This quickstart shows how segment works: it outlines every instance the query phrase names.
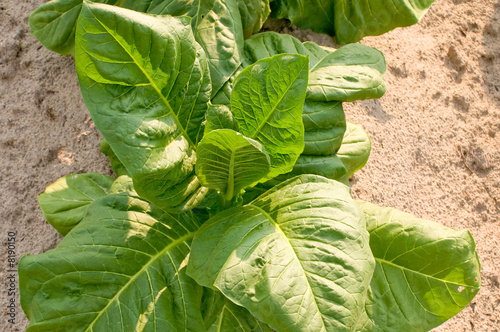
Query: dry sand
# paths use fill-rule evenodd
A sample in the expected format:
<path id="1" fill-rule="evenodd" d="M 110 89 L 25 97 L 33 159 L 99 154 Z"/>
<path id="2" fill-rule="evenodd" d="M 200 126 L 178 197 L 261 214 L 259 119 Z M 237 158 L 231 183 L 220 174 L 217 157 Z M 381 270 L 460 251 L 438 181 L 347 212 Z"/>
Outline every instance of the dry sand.
<path id="1" fill-rule="evenodd" d="M 388 68 L 386 76 L 388 91 L 382 99 L 347 104 L 345 110 L 349 121 L 362 124 L 372 139 L 373 151 L 367 166 L 352 179 L 353 195 L 357 198 L 400 209 L 420 217 L 437 221 L 449 227 L 469 229 L 475 238 L 482 267 L 482 288 L 469 307 L 434 331 L 500 331 L 500 212 L 500 3 L 492 0 L 445 0 L 435 3 L 419 25 L 393 31 L 382 36 L 365 38 L 362 43 L 378 48 L 386 57 Z M 100 136 L 86 110 L 80 94 L 72 58 L 60 56 L 45 49 L 30 33 L 27 21 L 29 13 L 44 1 L 40 0 L 1 0 L 0 5 L 0 182 L 0 234 L 2 245 L 1 279 L 5 284 L 0 292 L 1 308 L 6 306 L 6 244 L 8 231 L 17 231 L 17 259 L 26 254 L 38 254 L 56 246 L 61 238 L 44 220 L 37 204 L 36 195 L 58 178 L 71 173 L 95 172 L 113 175 L 106 159 L 99 151 Z M 311 40 L 333 47 L 330 38 L 274 22 L 271 26 L 305 40 Z M 27 321 L 18 305 L 15 326 L 8 326 L 3 308 L 0 330 L 24 331 Z"/>

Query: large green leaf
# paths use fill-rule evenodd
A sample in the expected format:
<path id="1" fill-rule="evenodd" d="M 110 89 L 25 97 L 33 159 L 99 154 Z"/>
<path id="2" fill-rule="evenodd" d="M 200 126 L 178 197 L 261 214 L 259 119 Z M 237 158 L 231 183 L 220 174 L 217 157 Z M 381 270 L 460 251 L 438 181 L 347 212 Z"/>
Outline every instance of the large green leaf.
<path id="1" fill-rule="evenodd" d="M 340 148 L 346 127 L 345 113 L 343 112 L 342 102 L 317 102 L 306 99 L 303 110 L 302 119 L 304 124 L 305 132 L 304 138 L 305 140 L 304 155 L 309 155 L 326 156 L 334 154 Z"/>
<path id="2" fill-rule="evenodd" d="M 323 156 L 317 156 L 301 155 L 294 166 L 293 170 L 290 174 L 286 174 L 288 178 L 295 175 L 306 174 L 313 174 L 320 175 L 333 180 L 337 180 L 346 174 L 347 171 L 346 168 L 339 158 L 335 155 Z"/>
<path id="3" fill-rule="evenodd" d="M 243 33 L 245 38 L 249 38 L 252 34 L 257 32 L 260 30 L 270 13 L 270 9 L 269 0 L 238 0 L 238 2 L 242 23 L 243 29 Z"/>
<path id="4" fill-rule="evenodd" d="M 108 194 L 114 179 L 104 175 L 92 173 L 86 174 L 74 174 L 66 176 L 58 180 L 46 188 L 44 192 L 38 196 L 39 205 L 45 218 L 60 234 L 65 235 L 82 220 L 85 215 L 90 204 Z"/>
<path id="5" fill-rule="evenodd" d="M 228 107 L 224 105 L 210 105 L 207 111 L 204 131 L 204 135 L 214 130 L 219 129 L 230 129 L 238 131 L 237 124 L 234 119 L 233 115 Z"/>
<path id="6" fill-rule="evenodd" d="M 127 175 L 122 175 L 115 179 L 115 180 L 111 186 L 108 194 L 127 193 L 133 196 L 138 196 L 134 188 L 133 184 L 133 180 Z"/>
<path id="7" fill-rule="evenodd" d="M 208 133 L 200 142 L 198 146 L 197 153 L 196 173 L 200 182 L 205 186 L 217 190 L 223 194 L 226 200 L 230 200 L 243 189 L 258 182 L 262 178 L 268 174 L 270 170 L 270 161 L 269 156 L 261 144 L 254 140 L 246 137 L 241 134 L 229 129 L 220 129 Z"/>
<path id="8" fill-rule="evenodd" d="M 295 53 L 310 56 L 308 88 L 303 111 L 303 119 L 305 130 L 305 147 L 303 153 L 307 155 L 330 155 L 339 149 L 346 128 L 345 117 L 340 101 L 350 101 L 374 98 L 380 98 L 385 92 L 385 83 L 383 79 L 386 69 L 385 60 L 381 52 L 373 48 L 358 44 L 345 46 L 337 50 L 318 46 L 310 42 L 302 43 L 297 39 L 289 35 L 282 35 L 272 32 L 266 32 L 252 36 L 245 42 L 243 66 L 248 66 L 261 59 L 284 53 Z M 231 87 L 225 87 L 229 92 Z"/>
<path id="9" fill-rule="evenodd" d="M 123 193 L 107 196 L 96 201 L 89 208 L 85 217 L 61 242 L 57 248 L 35 256 L 24 256 L 19 263 L 21 304 L 30 321 L 27 331 L 73 331 L 190 331 L 197 332 L 205 330 L 200 307 L 201 287 L 185 274 L 191 239 L 198 228 L 195 222 L 186 218 L 175 218 L 153 207 L 144 200 Z"/>
<path id="10" fill-rule="evenodd" d="M 244 50 L 244 55 L 242 65 L 246 67 L 262 59 L 274 56 L 280 54 L 294 54 L 309 55 L 309 68 L 311 69 L 327 55 L 336 50 L 327 48 L 321 47 L 311 42 L 303 43 L 293 36 L 286 34 L 281 34 L 274 32 L 265 32 L 254 35 L 245 41 Z"/>
<path id="11" fill-rule="evenodd" d="M 307 83 L 308 69 L 308 58 L 300 55 L 292 55 L 284 54 L 261 60 L 243 70 L 236 79 L 233 91 L 231 95 L 231 109 L 238 126 L 240 132 L 244 135 L 260 142 L 269 154 L 271 162 L 271 170 L 268 175 L 268 179 L 290 171 L 304 147 L 304 132 L 301 117 Z"/>
<path id="12" fill-rule="evenodd" d="M 381 52 L 373 48 L 359 44 L 347 45 L 336 50 L 322 47 L 310 42 L 302 43 L 297 39 L 288 35 L 282 35 L 272 32 L 266 32 L 253 36 L 245 42 L 243 66 L 247 66 L 261 59 L 283 53 L 295 53 L 309 56 L 310 61 L 309 66 L 310 71 L 307 98 L 316 101 L 349 101 L 376 98 L 380 98 L 385 92 L 385 84 L 383 79 L 386 69 L 385 59 Z"/>
<path id="13" fill-rule="evenodd" d="M 320 176 L 304 175 L 289 180 L 268 191 L 247 205 L 226 210 L 205 222 L 193 240 L 187 273 L 203 286 L 216 288 L 236 304 L 243 306 L 257 318 L 277 331 L 350 331 L 362 313 L 366 294 L 373 271 L 374 264 L 362 215 L 350 196 L 348 187 Z"/>
<path id="14" fill-rule="evenodd" d="M 417 23 L 427 11 L 434 0 L 419 0 L 415 1 L 395 0 L 388 1 L 384 0 L 351 1 L 343 0 L 323 0 L 319 1 L 305 0 L 275 0 L 271 2 L 272 16 L 278 18 L 288 18 L 292 24 L 296 25 L 303 29 L 311 29 L 316 32 L 329 34 L 336 37 L 337 43 L 342 44 L 357 42 L 365 36 L 374 36 L 382 34 L 398 27 L 404 27 Z"/>
<path id="15" fill-rule="evenodd" d="M 219 0 L 145 0 L 141 1 L 131 0 L 92 0 L 92 2 L 111 4 L 136 11 L 160 15 L 185 16 L 193 17 L 191 23 L 196 41 L 202 46 L 208 58 L 213 87 L 212 94 L 217 92 L 235 72 L 240 65 L 243 45 L 243 28 L 240 10 L 244 15 L 250 30 L 260 28 L 259 21 L 267 16 L 265 3 L 252 2 L 245 5 L 242 1 L 232 0 L 223 1 Z M 46 48 L 58 53 L 67 54 L 74 53 L 76 24 L 82 7 L 83 0 L 53 0 L 42 5 L 30 15 L 30 24 L 32 32 Z M 243 9 L 247 6 L 251 9 L 260 9 L 261 12 L 248 13 Z"/>
<path id="16" fill-rule="evenodd" d="M 347 170 L 345 166 L 339 158 L 339 157 L 334 154 L 326 156 L 316 155 L 308 155 L 302 154 L 297 160 L 291 172 L 279 176 L 264 183 L 259 187 L 269 189 L 297 175 L 308 174 L 319 175 L 332 180 L 336 180 L 347 185 L 348 183 L 346 176 Z M 246 193 L 247 198 L 250 193 Z"/>
<path id="17" fill-rule="evenodd" d="M 246 67 L 259 60 L 279 54 L 290 53 L 294 54 L 309 55 L 309 68 L 310 72 L 307 99 L 315 102 L 344 101 L 350 101 L 377 98 L 381 97 L 385 92 L 386 87 L 383 78 L 385 71 L 385 60 L 382 53 L 375 49 L 361 44 L 347 45 L 337 50 L 329 48 L 321 47 L 311 42 L 302 43 L 297 39 L 289 35 L 279 34 L 272 32 L 265 32 L 253 36 L 245 41 L 244 54 L 241 66 Z M 223 104 L 232 88 L 229 81 L 214 99 Z"/>
<path id="18" fill-rule="evenodd" d="M 30 14 L 29 21 L 31 32 L 44 46 L 50 50 L 65 55 L 74 53 L 76 23 L 81 11 L 83 0 L 52 0 L 43 4 Z M 96 0 L 93 2 L 99 2 L 104 3 L 113 4 L 118 0 Z"/>
<path id="19" fill-rule="evenodd" d="M 212 82 L 212 95 L 215 95 L 235 72 L 240 65 L 243 45 L 243 30 L 238 1 L 234 0 L 147 0 L 143 1 L 131 0 L 122 0 L 121 6 L 139 11 L 153 14 L 179 16 L 184 15 L 192 18 L 191 23 L 196 41 L 201 45 L 205 52 L 209 63 Z"/>
<path id="20" fill-rule="evenodd" d="M 382 80 L 386 70 L 385 58 L 382 53 L 374 48 L 359 44 L 347 45 L 336 50 L 331 48 L 321 47 L 311 42 L 302 43 L 297 39 L 289 35 L 265 32 L 253 36 L 245 41 L 244 54 L 242 65 L 246 67 L 259 60 L 279 54 L 288 53 L 308 55 L 310 60 L 309 65 L 310 72 L 308 94 L 315 92 L 319 84 L 324 87 L 325 95 L 323 99 L 317 97 L 313 100 L 321 100 L 329 101 L 333 100 L 346 101 L 374 98 L 379 98 L 385 93 L 385 85 Z M 338 92 L 345 89 L 343 93 Z M 364 91 L 363 95 L 360 91 Z"/>
<path id="21" fill-rule="evenodd" d="M 347 170 L 347 177 L 351 177 L 356 171 L 364 167 L 369 158 L 371 150 L 371 142 L 367 133 L 363 130 L 362 126 L 347 122 L 347 128 L 343 138 L 341 146 L 337 153 L 337 155 L 345 166 Z"/>
<path id="22" fill-rule="evenodd" d="M 290 19 L 291 23 L 303 29 L 311 29 L 317 32 L 329 34 L 333 36 L 335 34 L 334 21 L 334 9 L 336 0 L 322 0 L 318 1 L 308 0 L 273 0 L 271 3 L 271 7 L 272 17 L 277 18 L 285 18 Z"/>
<path id="23" fill-rule="evenodd" d="M 100 141 L 100 149 L 103 154 L 107 156 L 110 162 L 112 168 L 115 173 L 118 177 L 124 175 L 130 175 L 126 168 L 118 158 L 105 138 Z"/>
<path id="24" fill-rule="evenodd" d="M 344 44 L 358 41 L 365 36 L 377 36 L 394 29 L 398 27 L 406 27 L 418 23 L 435 0 L 418 0 L 414 1 L 396 0 L 387 1 L 385 0 L 370 0 L 362 2 L 339 1 L 335 1 L 335 33 L 338 44 Z"/>
<path id="25" fill-rule="evenodd" d="M 269 332 L 273 331 L 269 327 L 252 316 L 245 308 L 236 305 L 219 292 L 208 288 L 204 288 L 204 293 L 202 299 L 202 312 L 208 332 L 224 332 L 228 331 L 235 332 Z"/>
<path id="26" fill-rule="evenodd" d="M 210 80 L 207 62 L 203 51 L 195 41 L 188 18 L 153 16 L 111 6 L 85 2 L 78 24 L 76 44 L 76 66 L 83 97 L 97 127 L 109 143 L 113 151 L 132 176 L 135 188 L 140 195 L 162 208 L 172 208 L 181 205 L 180 210 L 189 208 L 202 198 L 207 189 L 201 187 L 194 174 L 195 156 L 195 147 L 203 131 L 202 125 L 210 96 Z"/>
<path id="27" fill-rule="evenodd" d="M 348 102 L 357 100 L 372 99 L 380 98 L 386 92 L 386 86 L 384 80 L 384 76 L 386 69 L 385 59 L 382 53 L 374 48 L 369 47 L 361 44 L 351 44 L 340 48 L 334 52 L 326 56 L 311 69 L 308 88 L 307 99 L 314 101 L 344 101 Z"/>
<path id="28" fill-rule="evenodd" d="M 335 51 L 334 49 L 323 47 L 311 42 L 302 43 L 296 38 L 290 35 L 284 34 L 279 34 L 275 32 L 265 32 L 254 35 L 245 41 L 244 54 L 242 60 L 242 64 L 238 72 L 247 67 L 260 60 L 280 54 L 299 54 L 309 56 L 309 68 L 311 69 L 322 59 L 327 55 Z M 233 87 L 233 83 L 230 79 L 214 98 L 213 101 L 223 104 L 229 104 L 230 96 Z"/>
<path id="29" fill-rule="evenodd" d="M 367 228 L 370 233 L 370 244 L 376 263 L 375 271 L 371 284 L 370 298 L 367 304 L 368 321 L 361 331 L 382 331 L 386 332 L 413 331 L 427 331 L 439 325 L 465 308 L 480 289 L 480 266 L 472 236 L 467 230 L 455 230 L 431 221 L 420 219 L 412 215 L 390 208 L 384 208 L 365 202 L 359 202 L 367 221 Z"/>

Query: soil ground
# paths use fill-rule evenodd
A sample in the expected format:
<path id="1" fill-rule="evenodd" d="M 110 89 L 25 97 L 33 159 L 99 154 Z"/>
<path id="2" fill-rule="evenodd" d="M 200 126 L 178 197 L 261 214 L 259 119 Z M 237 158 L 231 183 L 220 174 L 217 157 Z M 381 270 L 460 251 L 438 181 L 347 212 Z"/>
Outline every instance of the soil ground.
<path id="1" fill-rule="evenodd" d="M 395 30 L 382 36 L 365 38 L 362 43 L 375 47 L 384 53 L 387 61 L 387 92 L 382 99 L 346 104 L 345 109 L 348 120 L 362 125 L 371 137 L 373 149 L 369 162 L 351 181 L 354 197 L 385 206 L 390 206 L 458 229 L 467 228 L 474 236 L 482 266 L 482 288 L 469 307 L 434 331 L 500 331 L 500 19 L 500 3 L 492 0 L 443 0 L 434 4 L 420 23 L 411 27 Z M 1 330 L 23 331 L 28 324 L 17 300 L 16 325 L 8 324 L 4 309 L 7 303 L 7 232 L 16 232 L 16 259 L 26 254 L 38 254 L 55 247 L 61 238 L 44 220 L 35 198 L 48 185 L 64 175 L 75 173 L 94 172 L 113 175 L 106 159 L 99 151 L 100 136 L 86 110 L 81 97 L 72 58 L 60 56 L 45 49 L 30 33 L 27 21 L 29 13 L 44 1 L 40 0 L 1 0 L 0 6 L 0 235 L 2 246 L 0 274 Z M 292 34 L 304 41 L 311 40 L 327 46 L 335 46 L 329 37 L 286 26 L 281 20 L 266 25 L 276 30 Z"/>

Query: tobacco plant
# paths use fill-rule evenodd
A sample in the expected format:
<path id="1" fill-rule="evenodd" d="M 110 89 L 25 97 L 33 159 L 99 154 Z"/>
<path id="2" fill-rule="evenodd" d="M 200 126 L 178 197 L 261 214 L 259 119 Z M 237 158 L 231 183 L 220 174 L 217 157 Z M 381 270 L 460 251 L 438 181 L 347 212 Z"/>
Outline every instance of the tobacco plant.
<path id="1" fill-rule="evenodd" d="M 54 8 L 64 8 L 51 14 L 67 23 L 50 37 L 34 28 L 35 35 L 63 53 L 73 53 L 84 102 L 103 137 L 100 150 L 108 156 L 117 178 L 96 174 L 75 174 L 60 178 L 39 196 L 40 207 L 48 222 L 64 237 L 59 246 L 42 254 L 23 257 L 19 264 L 22 307 L 30 321 L 29 331 L 428 331 L 464 309 L 480 288 L 479 263 L 469 231 L 459 231 L 392 209 L 352 200 L 347 179 L 366 163 L 371 149 L 369 138 L 360 126 L 346 122 L 341 103 L 383 96 L 385 60 L 379 51 L 356 43 L 335 50 L 268 31 L 242 40 L 258 30 L 267 15 L 267 1 L 193 1 L 191 6 L 159 1 L 116 1 L 111 4 L 55 0 L 33 13 L 31 24 Z"/>

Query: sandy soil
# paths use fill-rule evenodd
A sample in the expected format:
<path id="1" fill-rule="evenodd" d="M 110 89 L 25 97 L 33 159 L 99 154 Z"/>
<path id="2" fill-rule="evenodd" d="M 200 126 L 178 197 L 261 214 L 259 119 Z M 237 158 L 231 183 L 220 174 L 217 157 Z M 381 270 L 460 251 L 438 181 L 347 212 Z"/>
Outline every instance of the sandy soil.
<path id="1" fill-rule="evenodd" d="M 482 266 L 482 288 L 470 305 L 458 315 L 441 326 L 435 331 L 500 331 L 500 325 L 500 166 L 500 3 L 492 0 L 444 0 L 435 4 L 420 24 L 391 32 L 383 36 L 366 38 L 361 42 L 379 49 L 385 54 L 388 66 L 386 77 L 388 91 L 382 99 L 348 104 L 346 110 L 348 120 L 363 125 L 372 139 L 373 151 L 367 166 L 352 179 L 354 196 L 380 205 L 394 207 L 455 228 L 468 228 L 474 236 Z M 37 204 L 36 195 L 58 178 L 71 173 L 96 172 L 112 175 L 112 171 L 99 151 L 98 143 L 101 137 L 93 125 L 81 98 L 72 58 L 60 56 L 45 49 L 30 34 L 27 22 L 28 14 L 44 0 L 2 0 L 0 4 L 0 198 L 0 234 L 2 245 L 0 275 L 3 287 L 0 294 L 2 308 L 6 305 L 7 231 L 17 232 L 16 254 L 18 260 L 22 255 L 41 253 L 57 245 L 61 238 L 44 220 Z M 303 40 L 312 40 L 330 46 L 334 46 L 328 37 L 274 23 L 279 29 L 293 34 Z M 0 330 L 22 331 L 28 323 L 18 305 L 15 326 L 9 326 L 3 310 Z"/>

